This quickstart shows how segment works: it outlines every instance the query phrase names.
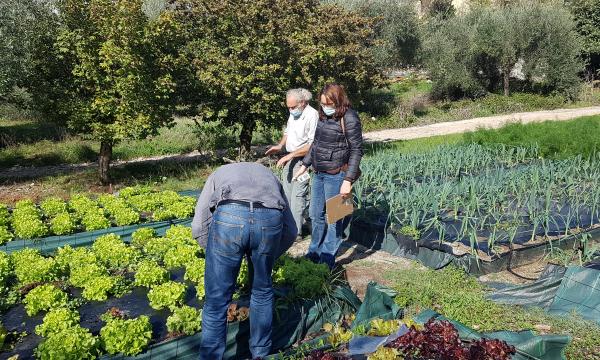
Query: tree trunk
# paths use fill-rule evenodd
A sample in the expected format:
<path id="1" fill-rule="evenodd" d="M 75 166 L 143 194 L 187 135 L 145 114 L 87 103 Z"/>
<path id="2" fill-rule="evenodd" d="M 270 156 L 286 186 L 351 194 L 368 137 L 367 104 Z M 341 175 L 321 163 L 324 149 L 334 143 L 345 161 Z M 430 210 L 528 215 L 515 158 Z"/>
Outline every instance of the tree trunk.
<path id="1" fill-rule="evenodd" d="M 503 80 L 504 96 L 509 96 L 510 92 L 510 70 L 509 68 L 505 68 L 503 71 Z"/>
<path id="2" fill-rule="evenodd" d="M 109 184 L 110 179 L 109 176 L 109 172 L 110 164 L 112 157 L 113 150 L 113 146 L 112 142 L 102 141 L 100 145 L 99 164 L 99 173 L 101 184 L 105 185 Z"/>
<path id="3" fill-rule="evenodd" d="M 254 124 L 251 124 L 244 122 L 240 134 L 239 160 L 240 161 L 246 161 L 250 159 L 251 151 L 251 145 L 254 127 Z"/>

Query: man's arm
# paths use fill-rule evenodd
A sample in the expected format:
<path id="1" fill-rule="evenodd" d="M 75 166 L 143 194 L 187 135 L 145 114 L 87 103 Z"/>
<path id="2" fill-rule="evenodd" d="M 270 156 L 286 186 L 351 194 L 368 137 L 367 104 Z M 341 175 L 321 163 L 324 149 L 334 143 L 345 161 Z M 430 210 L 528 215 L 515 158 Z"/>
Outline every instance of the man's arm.
<path id="1" fill-rule="evenodd" d="M 209 205 L 215 189 L 213 175 L 211 174 L 206 181 L 197 202 L 194 217 L 191 224 L 193 237 L 199 244 L 202 248 L 206 248 L 208 237 L 208 231 L 212 218 L 212 213 Z"/>
<path id="2" fill-rule="evenodd" d="M 271 146 L 265 153 L 267 156 L 281 152 L 285 145 L 287 141 L 287 132 L 286 134 L 285 132 L 280 141 L 277 145 Z"/>

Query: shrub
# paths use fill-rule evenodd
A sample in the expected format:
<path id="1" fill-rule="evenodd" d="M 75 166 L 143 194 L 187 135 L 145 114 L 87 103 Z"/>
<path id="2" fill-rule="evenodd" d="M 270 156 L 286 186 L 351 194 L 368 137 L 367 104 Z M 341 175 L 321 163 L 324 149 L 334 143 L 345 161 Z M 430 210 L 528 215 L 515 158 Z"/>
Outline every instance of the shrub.
<path id="1" fill-rule="evenodd" d="M 168 282 L 154 286 L 148 293 L 148 298 L 150 301 L 150 306 L 156 310 L 160 310 L 164 308 L 168 308 L 170 309 L 180 305 L 184 298 L 186 288 L 184 284 L 172 281 L 168 281 Z"/>
<path id="2" fill-rule="evenodd" d="M 55 280 L 58 274 L 58 265 L 54 259 L 42 257 L 38 250 L 27 248 L 16 252 L 11 255 L 15 273 L 17 279 L 21 285 L 26 285 L 38 282 L 50 281 Z"/>
<path id="3" fill-rule="evenodd" d="M 150 287 L 163 283 L 168 280 L 168 271 L 163 268 L 157 263 L 151 260 L 143 260 L 138 266 L 137 270 L 135 274 L 135 285 L 139 286 Z"/>
<path id="4" fill-rule="evenodd" d="M 152 328 L 148 316 L 141 316 L 135 319 L 131 319 L 127 320 L 115 318 L 106 318 L 107 324 L 100 330 L 100 336 L 105 349 L 109 354 L 114 355 L 120 353 L 126 356 L 133 356 L 142 352 L 150 342 L 152 335 Z"/>
<path id="5" fill-rule="evenodd" d="M 170 333 L 181 333 L 187 335 L 192 335 L 201 330 L 201 311 L 190 306 L 184 305 L 184 306 L 173 309 L 173 313 L 167 319 L 167 328 Z"/>
<path id="6" fill-rule="evenodd" d="M 74 326 L 50 335 L 46 340 L 42 341 L 35 351 L 36 357 L 41 360 L 79 360 L 96 359 L 100 355 L 99 348 L 99 340 L 91 334 L 89 330 L 78 326 Z"/>
<path id="7" fill-rule="evenodd" d="M 46 337 L 51 336 L 79 325 L 80 317 L 78 312 L 65 308 L 58 308 L 50 311 L 44 316 L 43 323 L 36 326 L 35 333 L 40 336 Z"/>
<path id="8" fill-rule="evenodd" d="M 68 298 L 67 294 L 55 286 L 49 284 L 45 284 L 37 287 L 30 291 L 25 297 L 23 301 L 26 311 L 29 316 L 34 316 L 40 311 L 45 311 L 60 307 L 65 307 L 68 302 Z"/>

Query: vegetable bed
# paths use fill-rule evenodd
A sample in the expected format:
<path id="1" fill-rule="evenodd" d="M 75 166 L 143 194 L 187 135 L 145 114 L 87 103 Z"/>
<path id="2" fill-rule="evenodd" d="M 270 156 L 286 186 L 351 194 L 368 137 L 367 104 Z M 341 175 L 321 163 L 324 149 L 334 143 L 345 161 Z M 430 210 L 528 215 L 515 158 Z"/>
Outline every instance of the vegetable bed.
<path id="1" fill-rule="evenodd" d="M 590 239 L 588 232 L 599 227 L 600 207 L 600 154 L 589 158 L 575 157 L 563 160 L 547 160 L 539 158 L 536 148 L 486 147 L 475 145 L 441 146 L 430 152 L 406 155 L 393 151 L 385 150 L 365 159 L 361 165 L 364 174 L 355 186 L 359 210 L 355 213 L 355 222 L 386 230 L 403 239 L 406 247 L 423 247 L 449 252 L 455 255 L 472 254 L 479 260 L 491 261 L 515 249 L 543 244 L 574 236 L 585 246 Z"/>
<path id="2" fill-rule="evenodd" d="M 118 195 L 106 194 L 93 198 L 80 194 L 73 195 L 68 201 L 58 198 L 50 198 L 43 200 L 40 204 L 36 204 L 29 200 L 22 200 L 16 203 L 13 209 L 0 203 L 0 246 L 16 239 L 38 239 L 54 235 L 63 236 L 83 232 L 88 232 L 154 221 L 160 221 L 189 218 L 193 215 L 196 199 L 190 196 L 184 196 L 172 191 L 155 191 L 147 187 L 129 187 L 120 191 Z"/>
<path id="3" fill-rule="evenodd" d="M 22 358 L 55 359 L 93 359 L 103 354 L 132 356 L 144 352 L 150 345 L 200 332 L 201 326 L 201 310 L 204 294 L 204 262 L 203 251 L 192 238 L 190 227 L 172 226 L 163 237 L 156 237 L 152 229 L 140 229 L 133 234 L 131 244 L 124 243 L 115 233 L 99 237 L 90 248 L 64 246 L 51 256 L 44 256 L 36 249 L 23 249 L 10 254 L 0 252 L 0 336 L 6 330 L 0 345 L 0 359 L 17 354 Z M 273 276 L 277 289 L 279 306 L 308 299 L 331 298 L 334 292 L 331 275 L 326 265 L 316 265 L 306 260 L 283 257 L 277 261 Z M 247 299 L 248 283 L 247 266 L 243 265 L 238 278 L 238 287 L 234 298 L 238 301 L 230 307 L 229 320 L 232 324 L 245 321 L 248 317 Z"/>

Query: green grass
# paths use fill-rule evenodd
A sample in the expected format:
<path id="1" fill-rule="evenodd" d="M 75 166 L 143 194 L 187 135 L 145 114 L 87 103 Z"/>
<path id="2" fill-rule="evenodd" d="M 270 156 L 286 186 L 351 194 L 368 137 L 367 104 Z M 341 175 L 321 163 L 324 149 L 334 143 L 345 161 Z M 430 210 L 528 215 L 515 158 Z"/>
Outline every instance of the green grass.
<path id="1" fill-rule="evenodd" d="M 456 101 L 435 101 L 430 98 L 431 84 L 424 80 L 409 79 L 393 84 L 387 88 L 373 90 L 366 94 L 364 101 L 357 106 L 360 113 L 364 131 L 372 131 L 390 128 L 397 128 L 460 120 L 504 114 L 563 108 L 573 108 L 600 105 L 600 91 L 591 92 L 588 88 L 582 92 L 580 101 L 570 102 L 559 96 L 545 96 L 534 94 L 514 93 L 507 97 L 496 94 L 491 94 L 485 97 L 473 100 L 467 99 Z"/>
<path id="2" fill-rule="evenodd" d="M 562 317 L 549 315 L 540 309 L 501 305 L 486 299 L 486 295 L 489 290 L 474 278 L 467 275 L 457 268 L 450 267 L 441 270 L 421 269 L 413 269 L 389 272 L 386 276 L 399 294 L 396 298 L 397 304 L 406 309 L 406 315 L 410 317 L 425 309 L 430 308 L 450 318 L 482 332 L 505 330 L 519 331 L 524 330 L 535 330 L 536 325 L 550 326 L 550 333 L 571 335 L 572 339 L 566 354 L 568 359 L 600 359 L 600 327 L 575 315 L 571 315 Z"/>
<path id="3" fill-rule="evenodd" d="M 556 158 L 561 159 L 577 155 L 588 156 L 595 154 L 600 150 L 600 116 L 590 116 L 562 122 L 549 121 L 538 123 L 523 124 L 519 123 L 511 124 L 495 130 L 477 130 L 479 131 L 464 134 L 464 142 L 474 142 L 480 144 L 505 144 L 515 146 L 528 146 L 537 145 L 540 150 L 540 155 L 547 158 Z"/>

